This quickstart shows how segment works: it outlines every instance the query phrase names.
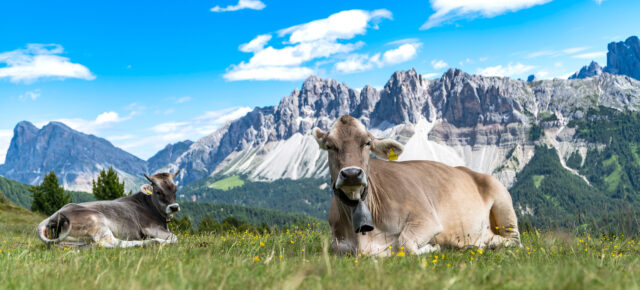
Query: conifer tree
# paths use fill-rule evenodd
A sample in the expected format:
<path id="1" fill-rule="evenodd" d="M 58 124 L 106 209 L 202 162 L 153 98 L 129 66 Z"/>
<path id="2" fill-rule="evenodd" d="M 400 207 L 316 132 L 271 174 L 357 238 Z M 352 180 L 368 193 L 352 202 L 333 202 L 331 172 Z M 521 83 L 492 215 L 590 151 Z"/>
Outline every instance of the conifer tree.
<path id="1" fill-rule="evenodd" d="M 92 191 L 97 200 L 111 200 L 119 198 L 125 196 L 124 184 L 124 180 L 121 184 L 116 172 L 111 166 L 106 172 L 104 168 L 98 176 L 97 180 L 92 181 Z"/>
<path id="2" fill-rule="evenodd" d="M 54 213 L 63 206 L 72 202 L 71 195 L 63 190 L 65 189 L 59 185 L 57 175 L 52 171 L 45 176 L 43 182 L 39 185 L 30 187 L 29 191 L 32 193 L 33 200 L 31 208 L 32 211 L 50 215 Z"/>

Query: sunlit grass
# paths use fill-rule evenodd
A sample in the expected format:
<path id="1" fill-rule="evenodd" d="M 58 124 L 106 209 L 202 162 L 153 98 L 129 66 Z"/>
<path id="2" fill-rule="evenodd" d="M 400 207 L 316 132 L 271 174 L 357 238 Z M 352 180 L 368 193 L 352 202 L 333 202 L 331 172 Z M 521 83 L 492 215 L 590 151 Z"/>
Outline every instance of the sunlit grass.
<path id="1" fill-rule="evenodd" d="M 394 256 L 384 259 L 359 255 L 353 256 L 335 256 L 329 249 L 329 232 L 326 224 L 311 224 L 306 227 L 277 233 L 230 232 L 222 234 L 181 235 L 179 244 L 175 245 L 127 249 L 108 249 L 96 247 L 81 250 L 71 249 L 46 248 L 36 238 L 32 231 L 27 230 L 19 234 L 0 234 L 0 282 L 2 288 L 96 288 L 107 289 L 178 288 L 281 288 L 285 287 L 318 288 L 439 288 L 450 287 L 456 289 L 481 288 L 608 288 L 636 288 L 640 279 L 638 260 L 640 241 L 622 236 L 595 237 L 591 236 L 576 237 L 566 234 L 528 232 L 522 234 L 524 247 L 492 251 L 485 249 L 448 250 L 420 256 L 411 256 L 402 248 L 392 249 Z"/>

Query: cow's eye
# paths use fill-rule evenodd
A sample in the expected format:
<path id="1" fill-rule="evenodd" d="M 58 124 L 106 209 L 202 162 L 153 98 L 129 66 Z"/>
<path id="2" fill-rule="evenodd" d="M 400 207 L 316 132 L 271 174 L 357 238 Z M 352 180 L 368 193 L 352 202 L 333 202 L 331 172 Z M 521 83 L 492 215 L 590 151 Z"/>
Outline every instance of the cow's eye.
<path id="1" fill-rule="evenodd" d="M 365 144 L 365 146 L 371 146 L 371 141 L 367 141 Z"/>
<path id="2" fill-rule="evenodd" d="M 330 145 L 326 145 L 327 150 L 330 150 L 335 151 L 336 148 L 334 146 Z"/>

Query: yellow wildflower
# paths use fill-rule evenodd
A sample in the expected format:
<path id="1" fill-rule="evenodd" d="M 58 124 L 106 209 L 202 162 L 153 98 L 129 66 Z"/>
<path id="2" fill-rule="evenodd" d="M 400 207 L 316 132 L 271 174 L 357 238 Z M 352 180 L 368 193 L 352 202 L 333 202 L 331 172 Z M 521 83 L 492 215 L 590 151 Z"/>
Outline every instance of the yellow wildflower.
<path id="1" fill-rule="evenodd" d="M 265 245 L 261 240 L 259 243 L 261 247 L 264 247 Z"/>
<path id="2" fill-rule="evenodd" d="M 256 256 L 253 258 L 254 262 L 260 262 L 261 260 L 259 256 Z"/>
<path id="3" fill-rule="evenodd" d="M 401 251 L 397 253 L 397 256 L 400 257 L 404 257 L 405 255 L 406 254 L 402 251 Z"/>

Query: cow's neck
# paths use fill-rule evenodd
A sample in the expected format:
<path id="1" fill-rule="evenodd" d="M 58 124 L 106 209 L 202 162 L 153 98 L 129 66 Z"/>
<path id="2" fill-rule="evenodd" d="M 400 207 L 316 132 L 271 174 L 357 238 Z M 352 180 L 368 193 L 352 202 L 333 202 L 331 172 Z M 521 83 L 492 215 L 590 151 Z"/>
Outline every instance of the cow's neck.
<path id="1" fill-rule="evenodd" d="M 139 197 L 138 198 L 143 204 L 145 208 L 151 208 L 151 212 L 149 215 L 153 217 L 153 220 L 165 226 L 168 224 L 168 220 L 166 216 L 162 214 L 158 208 L 154 205 L 151 199 L 151 197 L 143 193 L 139 193 Z"/>

